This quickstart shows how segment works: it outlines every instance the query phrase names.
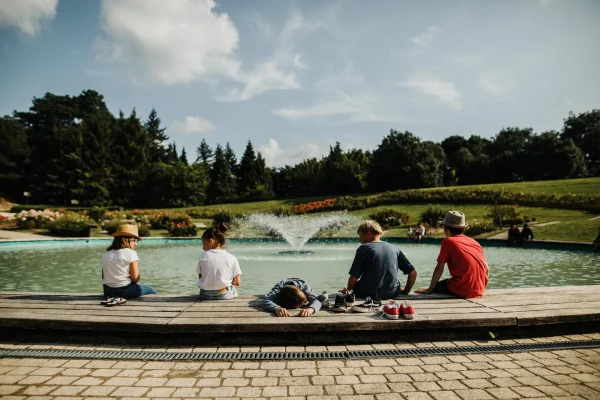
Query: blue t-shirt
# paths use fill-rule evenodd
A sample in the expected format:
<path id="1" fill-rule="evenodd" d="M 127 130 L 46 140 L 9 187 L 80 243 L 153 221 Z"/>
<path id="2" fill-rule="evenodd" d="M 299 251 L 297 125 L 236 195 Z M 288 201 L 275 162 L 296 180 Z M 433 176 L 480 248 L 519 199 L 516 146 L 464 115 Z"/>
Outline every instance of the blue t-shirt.
<path id="1" fill-rule="evenodd" d="M 359 297 L 373 296 L 376 295 L 383 299 L 395 298 L 400 293 L 400 286 L 398 272 L 398 268 L 406 275 L 415 269 L 398 247 L 386 242 L 370 242 L 361 245 L 357 250 L 355 257 L 349 272 L 350 275 L 359 278 L 354 290 L 355 294 Z"/>

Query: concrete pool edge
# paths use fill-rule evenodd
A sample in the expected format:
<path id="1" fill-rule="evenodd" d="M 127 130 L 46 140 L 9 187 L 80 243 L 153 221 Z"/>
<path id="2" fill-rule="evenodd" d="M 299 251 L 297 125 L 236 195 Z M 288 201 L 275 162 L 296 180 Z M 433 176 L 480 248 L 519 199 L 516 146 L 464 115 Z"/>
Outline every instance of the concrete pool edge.
<path id="1" fill-rule="evenodd" d="M 178 343 L 182 344 L 199 343 L 236 344 L 304 343 L 308 344 L 349 342 L 364 343 L 397 340 L 451 340 L 473 338 L 490 340 L 491 335 L 500 338 L 555 335 L 598 331 L 600 327 L 600 284 L 575 287 L 557 287 L 510 289 L 489 289 L 483 298 L 466 300 L 447 296 L 408 295 L 401 298 L 409 298 L 423 319 L 391 321 L 374 314 L 320 312 L 309 318 L 276 318 L 260 309 L 260 296 L 241 296 L 237 299 L 225 301 L 201 301 L 195 296 L 160 295 L 131 300 L 121 307 L 107 308 L 99 305 L 100 294 L 0 292 L 0 331 L 3 339 L 22 340 L 31 342 L 53 340 L 80 342 Z"/>

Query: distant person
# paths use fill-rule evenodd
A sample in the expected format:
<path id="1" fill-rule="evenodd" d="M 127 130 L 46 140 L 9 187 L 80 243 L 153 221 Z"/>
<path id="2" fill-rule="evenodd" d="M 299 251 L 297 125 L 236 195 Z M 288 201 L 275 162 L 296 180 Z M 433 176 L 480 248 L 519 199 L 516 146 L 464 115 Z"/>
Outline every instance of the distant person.
<path id="1" fill-rule="evenodd" d="M 303 280 L 296 278 L 288 278 L 277 283 L 263 298 L 262 307 L 266 310 L 273 312 L 279 317 L 290 317 L 288 309 L 295 309 L 302 308 L 298 315 L 302 317 L 308 317 L 321 309 L 322 303 L 309 285 Z"/>
<path id="2" fill-rule="evenodd" d="M 416 236 L 416 229 L 412 229 L 414 228 L 411 226 L 410 226 L 407 232 L 407 236 L 409 241 L 410 242 L 414 241 Z"/>
<path id="3" fill-rule="evenodd" d="M 433 293 L 452 294 L 464 298 L 477 298 L 483 295 L 488 282 L 489 271 L 486 259 L 481 246 L 477 241 L 464 235 L 464 231 L 467 226 L 464 213 L 457 211 L 449 211 L 442 222 L 446 238 L 442 240 L 440 252 L 437 259 L 437 264 L 433 273 L 429 288 L 416 290 L 416 293 L 428 294 Z M 451 278 L 440 281 L 446 262 Z"/>
<path id="4" fill-rule="evenodd" d="M 596 238 L 593 243 L 593 247 L 594 251 L 600 251 L 600 231 L 598 235 Z"/>
<path id="5" fill-rule="evenodd" d="M 416 230 L 416 241 L 421 241 L 422 239 L 425 235 L 425 228 L 423 222 L 419 222 L 419 223 Z"/>
<path id="6" fill-rule="evenodd" d="M 534 235 L 533 232 L 526 222 L 521 230 L 521 240 L 524 241 L 530 241 L 534 239 Z"/>
<path id="7" fill-rule="evenodd" d="M 349 278 L 346 288 L 342 289 L 341 293 L 352 291 L 358 297 L 376 299 L 392 299 L 401 294 L 406 295 L 410 293 L 417 276 L 417 272 L 413 266 L 398 247 L 389 243 L 380 240 L 384 230 L 376 221 L 368 220 L 359 225 L 357 231 L 361 245 L 357 250 L 351 267 L 349 271 Z M 402 289 L 399 280 L 398 270 L 402 271 L 404 275 L 408 275 L 405 287 Z"/>
<path id="8" fill-rule="evenodd" d="M 135 250 L 137 243 L 141 239 L 138 234 L 138 226 L 125 224 L 119 226 L 113 235 L 114 239 L 101 260 L 102 268 L 102 279 L 104 296 L 108 299 L 102 303 L 108 306 L 112 306 L 125 303 L 127 299 L 131 299 L 150 294 L 157 294 L 158 292 L 150 286 L 139 283 L 140 278 L 139 263 L 138 255 Z"/>
<path id="9" fill-rule="evenodd" d="M 199 279 L 197 285 L 200 290 L 199 296 L 203 299 L 210 300 L 225 300 L 234 298 L 238 296 L 236 288 L 241 285 L 241 277 L 242 273 L 237 258 L 228 252 L 223 248 L 226 241 L 226 233 L 229 229 L 222 223 L 215 227 L 207 229 L 202 236 L 203 252 L 197 266 L 197 271 Z"/>
<path id="10" fill-rule="evenodd" d="M 508 236 L 507 243 L 509 246 L 518 244 L 521 240 L 521 234 L 518 228 L 515 224 L 512 224 L 509 230 L 508 231 Z"/>

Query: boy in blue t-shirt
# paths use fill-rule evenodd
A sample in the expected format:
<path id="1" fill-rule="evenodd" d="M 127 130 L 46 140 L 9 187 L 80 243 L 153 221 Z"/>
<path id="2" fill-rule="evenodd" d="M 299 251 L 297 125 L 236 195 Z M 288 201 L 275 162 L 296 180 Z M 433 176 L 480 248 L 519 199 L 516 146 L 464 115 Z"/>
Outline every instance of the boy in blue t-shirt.
<path id="1" fill-rule="evenodd" d="M 357 249 L 355 257 L 349 272 L 350 276 L 346 287 L 342 292 L 352 290 L 357 297 L 367 297 L 385 299 L 392 299 L 401 294 L 405 295 L 409 294 L 416 280 L 417 274 L 415 269 L 398 247 L 380 240 L 383 233 L 381 226 L 375 221 L 368 220 L 362 223 L 357 230 L 361 246 Z M 405 287 L 402 291 L 399 280 L 398 270 L 402 271 L 404 275 L 408 275 Z"/>

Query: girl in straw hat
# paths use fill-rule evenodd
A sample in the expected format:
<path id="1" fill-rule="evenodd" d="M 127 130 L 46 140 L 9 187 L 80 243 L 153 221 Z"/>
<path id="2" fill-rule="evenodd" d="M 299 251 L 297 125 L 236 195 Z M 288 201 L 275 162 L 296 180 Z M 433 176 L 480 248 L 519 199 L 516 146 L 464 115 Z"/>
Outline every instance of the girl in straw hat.
<path id="1" fill-rule="evenodd" d="M 102 268 L 102 280 L 104 291 L 104 295 L 107 299 L 103 304 L 110 306 L 124 303 L 128 299 L 136 298 L 148 294 L 157 294 L 158 292 L 150 286 L 138 283 L 140 279 L 139 265 L 138 264 L 139 259 L 135 250 L 138 240 L 141 240 L 138 234 L 138 230 L 137 226 L 125 224 L 119 226 L 113 235 L 114 239 L 112 244 L 108 248 L 101 260 Z"/>

